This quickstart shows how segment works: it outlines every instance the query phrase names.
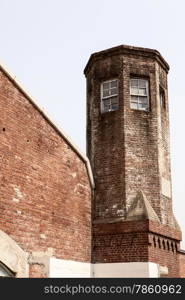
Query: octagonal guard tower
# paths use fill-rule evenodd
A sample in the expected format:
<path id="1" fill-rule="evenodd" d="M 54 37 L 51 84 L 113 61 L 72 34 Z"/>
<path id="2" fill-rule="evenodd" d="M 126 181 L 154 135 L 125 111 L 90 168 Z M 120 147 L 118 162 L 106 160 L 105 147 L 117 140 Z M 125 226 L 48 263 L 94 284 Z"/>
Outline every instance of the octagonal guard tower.
<path id="1" fill-rule="evenodd" d="M 170 67 L 157 50 L 122 45 L 106 50 L 92 54 L 84 71 L 87 81 L 87 154 L 90 160 L 95 182 L 95 187 L 93 207 L 93 247 L 92 258 L 94 265 L 94 277 L 156 277 L 161 276 L 178 277 L 179 271 L 179 259 L 178 252 L 180 248 L 181 232 L 173 214 L 172 205 L 169 136 L 169 122 L 167 76 Z"/>

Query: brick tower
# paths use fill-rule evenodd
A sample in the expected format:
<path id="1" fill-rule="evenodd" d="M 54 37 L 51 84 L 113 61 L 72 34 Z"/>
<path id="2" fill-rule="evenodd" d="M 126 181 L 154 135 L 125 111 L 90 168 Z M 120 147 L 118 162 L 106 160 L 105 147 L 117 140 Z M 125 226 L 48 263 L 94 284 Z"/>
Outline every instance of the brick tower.
<path id="1" fill-rule="evenodd" d="M 93 244 L 92 261 L 94 265 L 94 277 L 154 277 L 159 276 L 178 277 L 179 271 L 179 257 L 181 233 L 173 214 L 172 207 L 170 163 L 169 136 L 169 123 L 167 77 L 169 66 L 157 50 L 122 45 L 111 49 L 92 54 L 84 71 L 87 79 L 87 154 L 90 160 L 95 182 L 95 187 L 93 209 Z"/>

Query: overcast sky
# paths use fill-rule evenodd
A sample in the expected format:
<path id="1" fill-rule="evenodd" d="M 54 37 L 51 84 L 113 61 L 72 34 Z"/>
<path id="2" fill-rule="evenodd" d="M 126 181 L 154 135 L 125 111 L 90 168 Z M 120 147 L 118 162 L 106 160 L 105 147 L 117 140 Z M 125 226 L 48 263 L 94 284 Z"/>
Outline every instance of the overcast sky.
<path id="1" fill-rule="evenodd" d="M 184 174 L 185 168 L 185 99 L 184 95 L 185 47 L 185 1 L 177 0 L 77 0 L 0 0 L 0 61 L 6 65 L 17 77 L 40 104 L 72 139 L 79 148 L 85 153 L 85 122 L 86 116 L 85 104 L 86 90 L 83 70 L 91 53 L 122 44 L 152 48 L 157 49 L 167 61 L 171 67 L 168 79 L 169 90 L 171 146 L 172 174 L 174 212 L 183 232 L 183 245 L 185 249 L 185 178 Z"/>

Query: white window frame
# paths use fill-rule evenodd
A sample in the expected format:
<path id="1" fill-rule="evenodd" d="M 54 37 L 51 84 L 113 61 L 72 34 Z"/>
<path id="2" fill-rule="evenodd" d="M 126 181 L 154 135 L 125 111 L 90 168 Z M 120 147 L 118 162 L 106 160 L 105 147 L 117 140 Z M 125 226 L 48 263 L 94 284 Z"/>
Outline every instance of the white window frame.
<path id="1" fill-rule="evenodd" d="M 119 82 L 117 78 L 113 78 L 113 79 L 108 80 L 101 83 L 101 113 L 104 113 L 118 110 L 119 108 Z M 106 84 L 111 84 L 111 82 L 113 82 L 116 81 L 117 83 L 117 87 L 110 87 L 107 89 L 109 92 L 115 88 L 117 88 L 117 92 L 114 94 L 110 94 L 106 96 L 104 96 L 104 89 L 103 85 Z M 107 109 L 106 111 L 104 102 L 109 100 L 110 102 L 110 107 L 108 111 Z M 117 104 L 114 105 L 117 106 L 115 109 L 111 106 L 113 106 L 113 103 L 111 101 L 116 98 L 117 96 Z"/>
<path id="2" fill-rule="evenodd" d="M 149 111 L 150 106 L 149 99 L 149 79 L 141 77 L 131 77 L 130 80 L 130 108 L 134 110 L 147 111 Z M 134 87 L 133 85 L 132 87 L 132 80 L 136 80 L 145 81 L 146 85 L 145 87 L 139 87 L 139 82 L 137 87 L 135 87 L 138 91 L 134 93 L 132 90 Z M 139 92 L 141 90 L 144 89 L 146 90 L 146 94 L 142 94 Z M 133 98 L 131 97 L 137 97 L 137 100 L 133 101 Z M 146 106 L 144 107 L 141 106 L 144 105 L 144 99 L 146 103 L 145 102 Z M 137 107 L 133 107 L 133 103 L 135 103 L 135 106 L 137 106 Z M 143 103 L 142 101 L 143 99 Z"/>

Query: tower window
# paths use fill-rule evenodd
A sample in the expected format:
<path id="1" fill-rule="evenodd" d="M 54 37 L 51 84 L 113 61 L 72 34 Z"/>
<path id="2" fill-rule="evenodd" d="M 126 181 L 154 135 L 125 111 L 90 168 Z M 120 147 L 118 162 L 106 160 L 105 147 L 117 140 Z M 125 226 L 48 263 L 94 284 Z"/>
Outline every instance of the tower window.
<path id="1" fill-rule="evenodd" d="M 141 110 L 148 111 L 149 109 L 149 93 L 148 84 L 148 80 L 140 78 L 131 78 L 130 83 L 130 105 L 131 109 Z"/>
<path id="2" fill-rule="evenodd" d="M 119 80 L 116 79 L 112 80 L 106 81 L 101 84 L 101 112 L 104 113 L 113 111 L 118 110 L 119 106 L 118 91 L 118 81 Z"/>

